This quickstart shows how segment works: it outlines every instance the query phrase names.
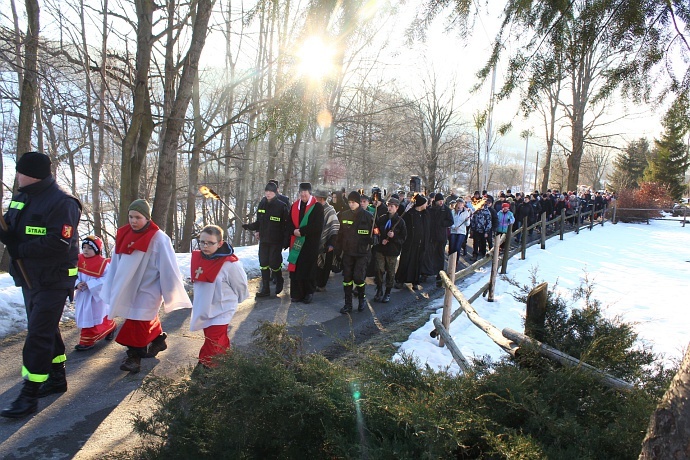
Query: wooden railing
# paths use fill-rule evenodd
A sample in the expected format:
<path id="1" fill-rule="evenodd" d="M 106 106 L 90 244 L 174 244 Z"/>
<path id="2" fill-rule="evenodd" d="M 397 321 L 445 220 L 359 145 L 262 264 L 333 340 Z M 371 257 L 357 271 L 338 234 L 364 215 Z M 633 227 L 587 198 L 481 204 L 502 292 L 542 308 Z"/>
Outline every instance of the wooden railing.
<path id="1" fill-rule="evenodd" d="M 480 296 L 488 294 L 487 301 L 493 301 L 494 290 L 499 268 L 502 274 L 506 273 L 508 260 L 519 253 L 523 261 L 526 257 L 526 248 L 539 242 L 542 249 L 545 249 L 546 240 L 557 235 L 562 239 L 566 230 L 566 220 L 572 219 L 572 231 L 579 234 L 584 219 L 592 215 L 587 226 L 592 230 L 597 214 L 601 214 L 601 226 L 606 220 L 605 211 L 578 213 L 567 217 L 564 209 L 558 218 L 547 221 L 545 212 L 539 221 L 528 227 L 526 220 L 514 234 L 510 225 L 507 233 L 496 235 L 492 249 L 487 252 L 487 256 L 467 267 L 456 272 L 456 254 L 450 254 L 447 271 L 441 271 L 440 275 L 445 291 L 442 319 L 434 318 L 435 330 L 431 332 L 432 337 L 439 337 L 439 346 L 446 346 L 462 371 L 467 372 L 470 368 L 469 362 L 462 354 L 449 332 L 450 324 L 463 313 L 495 343 L 511 356 L 515 356 L 521 347 L 530 346 L 538 352 L 567 366 L 575 366 L 595 376 L 603 383 L 613 388 L 624 390 L 633 388 L 632 384 L 619 379 L 523 334 L 507 329 L 502 331 L 481 316 L 472 306 L 472 302 Z M 455 285 L 456 280 L 470 275 L 489 262 L 492 263 L 490 280 L 468 299 L 463 295 Z M 528 244 L 526 237 L 530 229 L 540 228 L 540 238 Z M 519 248 L 510 250 L 512 236 L 523 234 Z M 506 247 L 501 260 L 499 249 L 504 242 Z M 459 308 L 452 312 L 453 298 L 458 302 Z M 551 224 L 554 230 L 549 236 L 547 230 Z"/>

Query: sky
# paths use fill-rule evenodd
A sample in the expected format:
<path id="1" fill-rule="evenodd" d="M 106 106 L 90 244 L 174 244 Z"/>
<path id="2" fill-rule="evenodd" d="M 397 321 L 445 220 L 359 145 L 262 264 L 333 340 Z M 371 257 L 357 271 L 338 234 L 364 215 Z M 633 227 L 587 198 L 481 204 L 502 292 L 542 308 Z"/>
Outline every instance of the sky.
<path id="1" fill-rule="evenodd" d="M 633 323 L 642 345 L 648 346 L 668 364 L 681 359 L 690 339 L 690 316 L 687 312 L 690 271 L 690 223 L 684 229 L 678 221 L 656 220 L 647 225 L 618 223 L 595 227 L 592 231 L 584 230 L 578 235 L 566 233 L 563 242 L 556 237 L 548 240 L 546 250 L 541 250 L 538 245 L 528 248 L 526 261 L 513 256 L 508 265 L 508 275 L 526 285 L 535 269 L 538 281 L 547 281 L 551 288 L 557 282 L 559 292 L 567 297 L 586 275 L 594 284 L 594 297 L 602 303 L 603 315 Z M 460 371 L 446 347 L 440 348 L 437 341 L 429 336 L 434 318 L 442 315 L 442 298 L 429 304 L 429 321 L 398 346 L 398 353 L 412 353 L 420 364 L 456 372 Z M 496 286 L 495 301 L 491 304 L 481 297 L 472 304 L 479 314 L 500 329 L 507 327 L 522 332 L 525 306 L 511 297 L 516 288 L 499 279 Z M 487 355 L 497 360 L 505 353 L 463 315 L 451 324 L 450 332 L 465 357 L 469 359 Z M 0 339 L 10 334 L 26 329 L 26 318 L 20 289 L 15 286 L 7 273 L 0 275 Z M 259 277 L 258 245 L 234 248 L 250 278 Z M 468 298 L 489 280 L 488 268 L 456 284 Z M 190 271 L 190 254 L 177 254 L 178 266 L 186 277 Z M 62 320 L 74 319 L 74 308 L 67 306 Z M 287 250 L 283 254 L 286 263 Z"/>

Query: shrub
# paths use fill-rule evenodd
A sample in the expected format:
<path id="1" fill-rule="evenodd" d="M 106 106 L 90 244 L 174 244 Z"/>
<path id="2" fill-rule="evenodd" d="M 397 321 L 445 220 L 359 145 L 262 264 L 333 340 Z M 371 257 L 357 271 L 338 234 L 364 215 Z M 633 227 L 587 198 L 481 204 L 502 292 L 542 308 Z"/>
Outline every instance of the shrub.
<path id="1" fill-rule="evenodd" d="M 302 353 L 299 340 L 287 334 L 285 326 L 265 324 L 258 330 L 259 353 L 250 354 L 236 350 L 220 361 L 220 366 L 207 374 L 204 382 L 184 379 L 178 383 L 151 377 L 142 388 L 159 403 L 153 413 L 137 418 L 135 429 L 155 440 L 139 458 L 325 459 L 350 458 L 386 459 L 588 459 L 592 458 L 623 459 L 636 457 L 652 410 L 670 377 L 667 371 L 651 368 L 654 357 L 648 350 L 635 348 L 635 333 L 629 325 L 605 319 L 588 283 L 577 293 L 586 300 L 585 308 L 568 313 L 567 302 L 550 291 L 547 339 L 567 353 L 582 357 L 612 373 L 641 385 L 628 393 L 611 390 L 577 369 L 562 367 L 528 350 L 518 361 L 507 358 L 494 363 L 487 359 L 475 361 L 471 372 L 458 377 L 423 366 L 407 355 L 399 362 L 359 350 L 357 365 L 330 362 L 320 355 Z M 526 295 L 530 287 L 523 286 L 520 295 Z"/>
<path id="2" fill-rule="evenodd" d="M 633 222 L 642 219 L 647 219 L 661 217 L 661 210 L 671 208 L 673 204 L 668 188 L 660 184 L 651 182 L 642 182 L 639 188 L 621 190 L 618 194 L 616 216 L 617 220 L 625 222 Z M 653 209 L 650 211 L 643 211 L 630 208 L 645 209 Z"/>

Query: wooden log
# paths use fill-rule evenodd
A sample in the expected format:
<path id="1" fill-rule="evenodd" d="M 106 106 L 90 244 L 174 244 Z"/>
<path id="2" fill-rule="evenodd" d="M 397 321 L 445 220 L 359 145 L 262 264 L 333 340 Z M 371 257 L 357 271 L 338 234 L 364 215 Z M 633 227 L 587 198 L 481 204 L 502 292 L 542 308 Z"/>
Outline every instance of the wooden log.
<path id="1" fill-rule="evenodd" d="M 541 214 L 541 249 L 545 249 L 546 245 L 546 211 Z"/>
<path id="2" fill-rule="evenodd" d="M 594 375 L 599 381 L 608 386 L 620 390 L 629 390 L 634 389 L 634 386 L 628 382 L 617 378 L 608 374 L 603 371 L 547 345 L 509 328 L 505 328 L 502 332 L 503 337 L 522 346 L 526 344 L 533 346 L 541 354 L 566 366 L 579 368 Z"/>
<path id="3" fill-rule="evenodd" d="M 525 336 L 526 335 L 540 341 L 544 340 L 546 307 L 548 296 L 548 283 L 541 283 L 529 292 L 526 302 Z"/>
<path id="4" fill-rule="evenodd" d="M 441 322 L 438 318 L 434 318 L 433 322 L 437 332 L 440 336 L 456 362 L 461 369 L 464 374 L 470 370 L 470 365 L 457 346 L 453 340 L 450 334 L 446 331 Z"/>
<path id="5" fill-rule="evenodd" d="M 492 259 L 492 264 L 489 287 L 487 301 L 492 302 L 494 301 L 494 294 L 496 279 L 498 274 L 499 260 L 499 249 L 501 245 L 503 235 L 497 235 L 495 236 L 493 249 L 494 251 Z"/>
<path id="6" fill-rule="evenodd" d="M 450 320 L 452 305 L 452 294 L 446 287 L 444 298 L 442 318 L 442 323 L 447 332 L 450 330 Z M 447 271 L 450 275 L 449 278 L 451 283 L 455 284 L 455 273 L 457 257 L 457 253 L 451 253 L 447 265 Z M 444 340 L 442 335 L 439 340 L 439 345 L 440 347 L 444 346 Z"/>
<path id="7" fill-rule="evenodd" d="M 501 348 L 513 357 L 518 346 L 513 342 L 507 340 L 495 326 L 480 316 L 455 285 L 450 285 L 450 280 L 446 274 L 441 272 L 442 279 L 445 285 L 450 288 L 455 298 L 473 323 L 487 334 L 491 340 L 495 342 Z"/>

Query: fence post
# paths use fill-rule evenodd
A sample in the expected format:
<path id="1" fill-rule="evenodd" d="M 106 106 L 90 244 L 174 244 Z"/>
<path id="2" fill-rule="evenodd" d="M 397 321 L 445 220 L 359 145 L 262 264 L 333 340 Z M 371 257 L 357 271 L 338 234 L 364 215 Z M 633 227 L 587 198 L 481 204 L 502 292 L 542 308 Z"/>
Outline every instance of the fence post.
<path id="1" fill-rule="evenodd" d="M 561 211 L 560 233 L 560 240 L 564 239 L 565 224 L 566 216 L 566 210 L 564 207 Z"/>
<path id="2" fill-rule="evenodd" d="M 511 250 L 510 250 L 512 239 L 512 224 L 508 226 L 505 242 L 505 247 L 503 255 L 501 271 L 501 274 L 507 274 L 507 265 L 510 255 Z"/>
<path id="3" fill-rule="evenodd" d="M 581 223 L 581 212 L 582 208 L 580 204 L 578 207 L 577 214 L 576 230 L 576 234 L 580 235 L 579 234 L 579 231 Z"/>
<path id="4" fill-rule="evenodd" d="M 616 219 L 617 203 L 613 205 L 613 211 L 612 224 L 616 224 Z"/>
<path id="5" fill-rule="evenodd" d="M 541 249 L 545 249 L 546 235 L 546 212 L 541 213 Z"/>
<path id="6" fill-rule="evenodd" d="M 546 313 L 546 306 L 548 298 L 548 283 L 541 283 L 529 292 L 526 302 L 526 312 L 524 334 L 542 342 L 544 337 Z"/>
<path id="7" fill-rule="evenodd" d="M 683 214 L 683 218 L 682 227 L 685 227 L 687 214 L 688 206 L 685 206 L 684 209 Z"/>
<path id="8" fill-rule="evenodd" d="M 592 209 L 590 216 L 590 221 L 589 228 L 590 232 L 593 228 L 594 214 L 595 216 L 594 209 Z"/>
<path id="9" fill-rule="evenodd" d="M 489 302 L 494 302 L 494 292 L 497 274 L 498 274 L 499 256 L 499 250 L 501 242 L 501 235 L 497 233 L 494 239 L 494 250 L 491 271 L 490 279 L 490 283 L 487 300 Z"/>
<path id="10" fill-rule="evenodd" d="M 606 218 L 606 214 L 608 210 L 609 209 L 605 207 L 603 211 L 602 210 L 601 219 L 601 224 L 602 228 L 604 226 L 604 222 Z"/>
<path id="11" fill-rule="evenodd" d="M 445 329 L 449 332 L 450 319 L 452 306 L 452 302 L 454 298 L 449 287 L 446 287 L 445 292 L 442 317 L 442 323 Z M 457 253 L 453 252 L 449 257 L 447 267 L 447 273 L 452 285 L 455 283 L 455 277 L 457 257 Z M 444 342 L 442 336 L 439 336 L 439 346 L 443 348 Z"/>
<path id="12" fill-rule="evenodd" d="M 521 244 L 521 259 L 524 260 L 526 259 L 526 249 L 528 234 L 527 228 L 528 226 L 528 218 L 524 216 L 523 220 Z"/>

